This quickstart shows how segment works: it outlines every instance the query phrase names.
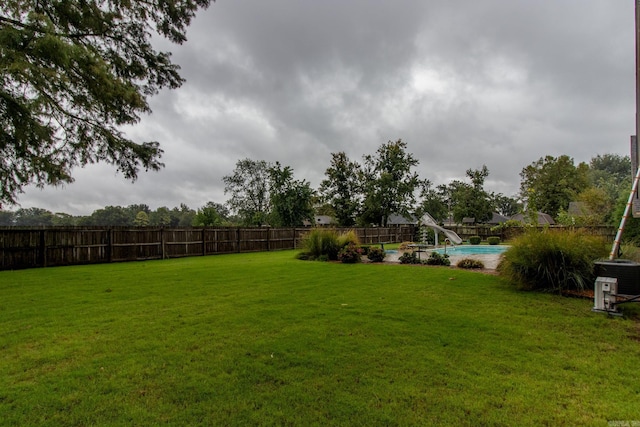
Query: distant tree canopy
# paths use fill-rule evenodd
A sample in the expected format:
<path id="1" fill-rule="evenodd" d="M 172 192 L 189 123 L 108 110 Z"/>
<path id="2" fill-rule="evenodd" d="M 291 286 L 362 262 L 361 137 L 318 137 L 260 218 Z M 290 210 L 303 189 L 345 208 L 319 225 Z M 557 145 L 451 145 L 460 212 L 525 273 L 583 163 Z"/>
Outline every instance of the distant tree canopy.
<path id="1" fill-rule="evenodd" d="M 270 164 L 263 160 L 259 161 L 252 160 L 247 158 L 238 161 L 232 174 L 223 177 L 223 181 L 225 185 L 225 193 L 230 195 L 227 204 L 233 212 L 239 215 L 244 225 L 251 225 L 260 226 L 267 223 L 270 210 L 270 203 L 269 182 L 270 176 L 269 172 Z"/>
<path id="2" fill-rule="evenodd" d="M 183 204 L 172 209 L 160 207 L 153 211 L 145 204 L 134 204 L 126 207 L 110 206 L 95 210 L 91 215 L 76 217 L 60 212 L 54 213 L 38 208 L 23 208 L 13 212 L 0 210 L 0 226 L 98 225 L 111 226 L 156 226 L 177 227 L 200 226 L 257 226 L 270 225 L 276 227 L 300 226 L 315 215 L 326 215 L 332 217 L 331 223 L 343 226 L 386 225 L 391 215 L 401 215 L 410 220 L 418 220 L 426 211 L 441 223 L 450 220 L 459 223 L 465 218 L 474 218 L 478 224 L 487 223 L 496 212 L 508 218 L 524 210 L 524 204 L 528 205 L 527 213 L 539 211 L 549 214 L 560 224 L 575 225 L 617 225 L 629 195 L 631 177 L 629 156 L 598 155 L 588 163 L 575 164 L 569 156 L 541 158 L 522 170 L 521 199 L 488 192 L 483 188 L 490 172 L 485 164 L 479 169 L 467 169 L 465 181 L 455 180 L 434 187 L 431 182 L 420 178 L 413 168 L 419 163 L 407 150 L 407 144 L 398 140 L 382 144 L 374 155 L 365 155 L 363 164 L 350 160 L 344 152 L 332 153 L 330 165 L 316 193 L 306 180 L 296 179 L 292 167 L 248 159 L 239 160 L 231 174 L 223 177 L 225 192 L 230 198 L 223 204 L 209 201 L 196 211 Z M 640 219 L 629 218 L 627 230 L 640 229 Z M 569 211 L 569 202 L 576 202 Z"/>
<path id="3" fill-rule="evenodd" d="M 288 166 L 283 166 L 278 162 L 271 164 L 263 160 L 259 161 L 248 159 L 238 160 L 232 174 L 222 177 L 225 184 L 225 194 L 231 195 L 226 204 L 233 212 L 237 214 L 242 225 L 249 226 L 260 226 L 264 225 L 281 226 L 302 226 L 305 220 L 310 220 L 314 213 L 312 203 L 315 194 L 307 181 L 294 179 L 293 169 Z"/>
<path id="4" fill-rule="evenodd" d="M 13 204 L 24 186 L 34 183 L 40 186 L 73 181 L 72 167 L 100 161 L 111 163 L 128 179 L 136 179 L 140 167 L 157 171 L 162 165 L 159 160 L 162 151 L 156 141 L 137 143 L 127 138 L 120 129 L 125 125 L 138 123 L 141 113 L 151 112 L 146 98 L 164 88 L 178 88 L 183 82 L 176 65 L 171 62 L 169 53 L 155 51 L 151 44 L 152 32 L 161 35 L 176 43 L 185 42 L 185 30 L 198 9 L 208 7 L 212 0 L 113 1 L 96 0 L 0 0 L 0 74 L 2 81 L 0 93 L 0 205 Z"/>
<path id="5" fill-rule="evenodd" d="M 557 157 L 549 156 L 539 159 L 523 169 L 521 173 L 521 197 L 527 203 L 529 210 L 541 211 L 556 218 L 561 210 L 566 210 L 570 202 L 575 200 L 578 194 L 589 186 L 589 180 L 588 176 L 589 166 L 583 162 L 575 167 L 573 159 L 566 155 Z"/>
<path id="6" fill-rule="evenodd" d="M 314 213 L 312 203 L 314 192 L 307 181 L 294 179 L 293 173 L 293 169 L 287 166 L 283 168 L 278 161 L 270 169 L 270 198 L 272 210 L 270 217 L 270 222 L 272 226 L 281 227 L 302 226 L 305 220 L 308 221 L 312 220 Z"/>
<path id="7" fill-rule="evenodd" d="M 484 181 L 489 176 L 489 171 L 485 164 L 481 170 L 474 170 L 470 169 L 466 171 L 467 177 L 471 180 L 471 184 L 459 181 L 454 181 L 450 184 L 448 192 L 450 198 L 452 214 L 454 220 L 459 223 L 465 218 L 473 218 L 474 222 L 479 223 L 484 223 L 491 219 L 493 213 L 495 208 L 490 196 L 484 189 Z"/>
<path id="8" fill-rule="evenodd" d="M 386 227 L 391 214 L 398 214 L 408 216 L 415 210 L 415 191 L 419 188 L 421 181 L 418 175 L 413 169 L 419 162 L 411 153 L 407 152 L 407 144 L 400 139 L 396 141 L 389 141 L 378 148 L 375 156 L 369 155 L 364 156 L 364 165 L 360 174 L 363 188 L 363 201 L 361 215 L 361 222 L 368 224 L 377 224 Z"/>
<path id="9" fill-rule="evenodd" d="M 227 207 L 221 204 L 209 201 L 206 205 L 199 209 L 197 211 L 192 223 L 195 226 L 222 226 L 228 219 L 230 214 Z"/>
<path id="10" fill-rule="evenodd" d="M 325 173 L 326 178 L 321 183 L 319 191 L 323 198 L 329 205 L 333 207 L 333 212 L 339 224 L 343 226 L 351 226 L 355 224 L 362 198 L 360 177 L 361 167 L 357 162 L 350 161 L 345 152 L 339 152 L 331 154 L 331 162 Z"/>

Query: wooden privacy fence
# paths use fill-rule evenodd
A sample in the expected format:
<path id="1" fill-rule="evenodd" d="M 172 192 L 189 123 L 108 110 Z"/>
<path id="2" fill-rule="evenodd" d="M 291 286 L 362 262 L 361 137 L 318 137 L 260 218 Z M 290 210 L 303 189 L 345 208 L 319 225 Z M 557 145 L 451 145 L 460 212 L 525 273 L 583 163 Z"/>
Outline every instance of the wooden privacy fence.
<path id="1" fill-rule="evenodd" d="M 0 229 L 0 270 L 18 269 L 57 266 L 159 259 L 206 255 L 293 249 L 300 247 L 301 238 L 312 229 L 308 228 L 185 228 L 178 229 L 146 227 L 132 228 L 124 227 L 95 227 L 87 228 L 69 227 L 19 228 L 5 227 Z M 372 244 L 384 242 L 399 242 L 413 240 L 415 226 L 394 226 L 396 227 L 336 229 L 340 232 L 354 229 L 362 244 Z"/>
<path id="2" fill-rule="evenodd" d="M 464 241 L 468 241 L 469 237 L 474 236 L 479 236 L 484 240 L 491 236 L 496 236 L 500 237 L 502 241 L 507 241 L 531 229 L 530 227 L 507 227 L 496 231 L 495 226 L 487 225 L 454 225 L 444 227 L 457 233 Z M 572 230 L 579 230 L 587 234 L 599 236 L 612 243 L 618 228 L 611 226 L 572 226 L 552 225 L 550 226 L 540 226 L 536 228 L 539 230 L 561 231 Z"/>

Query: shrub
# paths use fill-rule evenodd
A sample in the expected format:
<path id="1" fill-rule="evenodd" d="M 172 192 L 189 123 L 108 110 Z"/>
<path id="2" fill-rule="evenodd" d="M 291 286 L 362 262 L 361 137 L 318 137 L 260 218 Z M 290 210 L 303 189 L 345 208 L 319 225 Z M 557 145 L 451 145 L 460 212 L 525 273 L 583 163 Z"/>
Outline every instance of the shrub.
<path id="1" fill-rule="evenodd" d="M 477 245 L 480 244 L 481 240 L 482 240 L 480 236 L 470 236 L 469 239 L 469 243 L 473 245 Z"/>
<path id="2" fill-rule="evenodd" d="M 458 269 L 459 268 L 470 269 L 482 269 L 484 268 L 484 264 L 480 260 L 468 258 L 467 258 L 460 260 L 457 264 Z"/>
<path id="3" fill-rule="evenodd" d="M 545 230 L 541 231 L 531 230 L 513 240 L 511 246 L 504 254 L 497 270 L 517 286 L 523 289 L 551 291 L 561 293 L 567 290 L 582 290 L 593 285 L 594 278 L 594 261 L 607 255 L 608 251 L 606 242 L 598 237 L 586 235 L 576 231 L 559 231 Z"/>
<path id="4" fill-rule="evenodd" d="M 335 230 L 329 229 L 317 228 L 312 230 L 304 236 L 302 243 L 303 247 L 303 253 L 307 254 L 307 259 L 315 260 L 316 259 L 324 258 L 332 260 L 336 260 L 340 248 L 338 238 L 338 234 Z"/>
<path id="5" fill-rule="evenodd" d="M 386 256 L 386 254 L 384 250 L 380 248 L 374 247 L 370 247 L 368 251 L 366 254 L 368 258 L 371 262 L 382 262 Z"/>
<path id="6" fill-rule="evenodd" d="M 404 252 L 399 258 L 399 262 L 402 264 L 418 264 L 421 262 L 420 261 L 414 252 Z"/>
<path id="7" fill-rule="evenodd" d="M 491 236 L 487 238 L 488 243 L 491 245 L 498 245 L 500 242 L 500 237 L 498 236 Z"/>
<path id="8" fill-rule="evenodd" d="M 426 260 L 426 264 L 429 265 L 437 265 L 450 266 L 451 260 L 450 262 L 449 255 L 445 254 L 444 255 L 437 252 L 432 252 L 428 259 Z"/>
<path id="9" fill-rule="evenodd" d="M 360 247 L 362 251 L 362 255 L 363 255 L 367 256 L 369 252 L 372 247 L 369 245 L 360 245 Z"/>
<path id="10" fill-rule="evenodd" d="M 361 261 L 361 249 L 356 245 L 352 243 L 348 243 L 345 247 L 342 248 L 338 254 L 338 260 L 344 263 L 356 263 Z"/>

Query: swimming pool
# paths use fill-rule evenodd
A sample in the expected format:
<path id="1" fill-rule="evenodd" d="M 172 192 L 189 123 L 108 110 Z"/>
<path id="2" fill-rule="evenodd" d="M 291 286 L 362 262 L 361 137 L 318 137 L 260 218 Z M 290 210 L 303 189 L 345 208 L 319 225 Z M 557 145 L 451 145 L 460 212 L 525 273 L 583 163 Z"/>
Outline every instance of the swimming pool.
<path id="1" fill-rule="evenodd" d="M 485 254 L 489 255 L 496 254 L 501 254 L 506 251 L 510 247 L 507 245 L 463 245 L 459 246 L 447 246 L 446 251 L 447 255 L 480 255 Z M 442 248 L 436 248 L 438 249 L 428 250 L 429 251 L 434 251 L 440 253 L 444 253 L 446 249 Z"/>

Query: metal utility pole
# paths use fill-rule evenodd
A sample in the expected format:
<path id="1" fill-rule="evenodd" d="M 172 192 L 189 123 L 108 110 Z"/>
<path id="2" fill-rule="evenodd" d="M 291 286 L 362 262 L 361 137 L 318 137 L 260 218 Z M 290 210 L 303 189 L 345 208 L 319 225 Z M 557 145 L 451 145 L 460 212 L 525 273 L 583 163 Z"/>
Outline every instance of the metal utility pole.
<path id="1" fill-rule="evenodd" d="M 640 199 L 638 196 L 638 189 L 640 178 L 640 151 L 638 137 L 640 133 L 640 6 L 640 0 L 635 0 L 635 60 L 636 65 L 635 69 L 636 77 L 636 124 L 635 135 L 631 135 L 631 156 L 632 170 L 634 173 L 634 178 L 629 198 L 609 256 L 609 260 L 613 260 L 617 256 L 621 242 L 621 237 L 625 227 L 630 211 L 633 217 L 640 217 Z"/>
<path id="2" fill-rule="evenodd" d="M 635 0 L 635 58 L 636 90 L 636 95 L 635 134 L 631 142 L 631 151 L 632 173 L 635 176 L 638 168 L 640 168 L 640 149 L 638 149 L 638 136 L 640 133 L 640 0 Z M 632 213 L 634 217 L 640 217 L 640 199 L 636 190 L 634 197 Z"/>

